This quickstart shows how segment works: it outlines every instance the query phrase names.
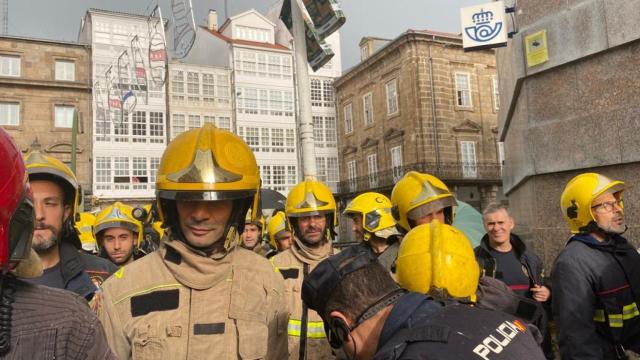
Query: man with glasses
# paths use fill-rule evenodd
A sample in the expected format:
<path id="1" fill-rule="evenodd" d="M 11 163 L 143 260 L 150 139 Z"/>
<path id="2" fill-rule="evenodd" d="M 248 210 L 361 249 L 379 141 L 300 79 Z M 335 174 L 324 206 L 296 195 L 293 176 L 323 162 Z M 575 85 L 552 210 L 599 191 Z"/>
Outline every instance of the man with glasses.
<path id="1" fill-rule="evenodd" d="M 556 260 L 552 273 L 552 283 L 554 287 L 553 310 L 558 330 L 559 347 L 562 359 L 637 359 L 640 352 L 640 313 L 637 305 L 640 301 L 640 256 L 622 235 L 627 229 L 624 219 L 622 196 L 625 186 L 622 181 L 616 181 L 595 173 L 584 173 L 575 177 L 568 183 L 561 196 L 561 208 L 573 235 Z"/>

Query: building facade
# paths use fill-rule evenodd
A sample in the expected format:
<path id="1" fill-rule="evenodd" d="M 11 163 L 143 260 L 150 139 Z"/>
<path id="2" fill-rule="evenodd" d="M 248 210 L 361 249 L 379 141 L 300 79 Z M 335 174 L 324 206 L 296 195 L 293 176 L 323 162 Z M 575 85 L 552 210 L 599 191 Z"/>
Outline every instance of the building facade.
<path id="1" fill-rule="evenodd" d="M 453 34 L 409 30 L 393 40 L 380 45 L 381 39 L 363 40 L 361 44 L 362 61 L 335 82 L 338 111 L 338 131 L 341 173 L 339 195 L 343 205 L 361 192 L 374 191 L 390 194 L 395 183 L 408 171 L 413 170 L 432 174 L 440 178 L 455 192 L 458 199 L 469 203 L 479 209 L 500 196 L 501 147 L 498 142 L 496 114 L 498 110 L 495 56 L 492 50 L 467 53 L 463 51 L 460 36 Z"/>
<path id="2" fill-rule="evenodd" d="M 519 2 L 514 21 L 518 26 L 517 32 L 506 48 L 497 51 L 501 101 L 499 120 L 500 135 L 505 145 L 504 188 L 517 224 L 516 230 L 543 259 L 548 270 L 571 235 L 567 223 L 559 205 L 562 192 L 570 179 L 583 172 L 596 172 L 634 185 L 640 171 L 639 124 L 640 104 L 637 100 L 640 89 L 640 74 L 638 70 L 640 45 L 640 30 L 636 25 L 640 20 L 640 4 L 635 2 L 581 1 L 569 3 L 564 2 L 523 0 Z M 640 192 L 633 190 L 624 192 L 625 212 L 629 228 L 623 236 L 639 247 L 640 226 L 635 220 L 639 215 Z M 525 43 L 531 34 L 540 39 L 541 31 L 545 32 L 544 46 L 547 50 L 547 61 L 528 63 Z"/>
<path id="3" fill-rule="evenodd" d="M 0 36 L 0 126 L 6 129 L 23 151 L 33 148 L 55 157 L 71 166 L 72 150 L 72 130 L 74 111 L 78 113 L 78 122 L 76 146 L 76 176 L 83 189 L 90 189 L 92 177 L 91 164 L 92 141 L 91 108 L 91 50 L 89 45 L 77 43 L 7 36 Z"/>
<path id="4" fill-rule="evenodd" d="M 93 110 L 93 145 L 92 158 L 93 184 L 92 189 L 94 202 L 99 203 L 116 200 L 134 202 L 148 201 L 155 197 L 155 176 L 162 154 L 167 143 L 165 80 L 167 55 L 165 50 L 161 26 L 147 16 L 93 9 L 89 9 L 83 18 L 79 34 L 80 40 L 91 44 L 93 52 L 92 60 Z"/>

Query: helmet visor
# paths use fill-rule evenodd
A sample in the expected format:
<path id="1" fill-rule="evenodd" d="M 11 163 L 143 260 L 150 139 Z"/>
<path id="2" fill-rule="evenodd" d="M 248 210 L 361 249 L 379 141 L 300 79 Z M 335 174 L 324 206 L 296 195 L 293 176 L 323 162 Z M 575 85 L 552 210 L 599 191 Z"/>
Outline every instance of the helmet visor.
<path id="1" fill-rule="evenodd" d="M 10 255 L 9 260 L 11 262 L 17 262 L 25 259 L 29 257 L 34 227 L 34 213 L 32 201 L 29 197 L 23 196 L 22 200 L 11 218 L 9 225 L 9 251 Z"/>

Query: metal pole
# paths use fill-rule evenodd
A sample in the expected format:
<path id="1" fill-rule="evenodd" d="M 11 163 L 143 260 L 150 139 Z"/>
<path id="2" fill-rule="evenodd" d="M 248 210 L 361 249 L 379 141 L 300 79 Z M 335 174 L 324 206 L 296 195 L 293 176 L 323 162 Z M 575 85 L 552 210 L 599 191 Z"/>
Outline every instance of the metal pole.
<path id="1" fill-rule="evenodd" d="M 291 0 L 291 8 L 293 28 L 294 50 L 294 58 L 297 71 L 297 88 L 299 109 L 298 122 L 300 130 L 300 146 L 302 153 L 302 161 L 303 175 L 305 179 L 315 178 L 317 173 L 316 170 L 315 147 L 313 133 L 313 127 L 311 107 L 310 80 L 309 80 L 304 19 L 303 18 L 302 9 L 298 0 Z"/>
<path id="2" fill-rule="evenodd" d="M 74 109 L 73 115 L 72 126 L 72 137 L 71 142 L 72 146 L 71 153 L 71 169 L 73 173 L 77 176 L 76 169 L 77 143 L 78 121 L 78 110 Z"/>

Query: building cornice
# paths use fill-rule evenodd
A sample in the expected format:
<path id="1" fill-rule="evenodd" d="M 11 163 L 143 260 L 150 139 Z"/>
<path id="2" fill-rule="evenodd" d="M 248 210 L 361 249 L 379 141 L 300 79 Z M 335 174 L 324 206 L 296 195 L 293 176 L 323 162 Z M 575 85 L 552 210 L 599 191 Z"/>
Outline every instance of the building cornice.
<path id="1" fill-rule="evenodd" d="M 27 86 L 47 88 L 67 89 L 76 90 L 86 90 L 90 92 L 92 88 L 88 83 L 74 82 L 51 81 L 43 80 L 36 80 L 20 78 L 0 77 L 0 85 L 10 85 Z"/>

